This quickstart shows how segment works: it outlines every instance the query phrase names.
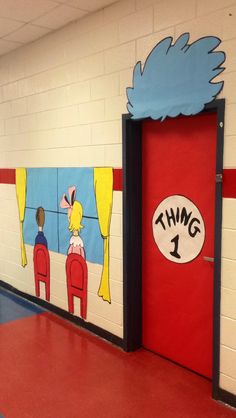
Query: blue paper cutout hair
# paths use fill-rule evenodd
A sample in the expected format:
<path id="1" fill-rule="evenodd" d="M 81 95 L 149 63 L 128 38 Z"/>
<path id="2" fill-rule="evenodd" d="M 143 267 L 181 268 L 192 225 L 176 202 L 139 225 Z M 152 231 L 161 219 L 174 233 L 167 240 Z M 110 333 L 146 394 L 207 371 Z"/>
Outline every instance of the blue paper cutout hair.
<path id="1" fill-rule="evenodd" d="M 209 36 L 201 38 L 191 44 L 188 44 L 190 33 L 184 33 L 178 39 L 172 46 L 173 37 L 168 37 L 164 39 L 156 45 L 147 58 L 142 71 L 140 60 L 135 66 L 133 74 L 133 87 L 127 88 L 127 96 L 128 100 L 127 107 L 132 119 L 137 119 L 150 117 L 155 120 L 159 119 L 163 120 L 168 116 L 175 117 L 180 114 L 187 115 L 193 115 L 199 113 L 204 107 L 204 105 L 213 101 L 222 89 L 224 82 L 212 83 L 212 80 L 225 69 L 222 65 L 225 60 L 225 53 L 221 51 L 213 51 L 222 41 L 218 38 L 213 36 Z"/>

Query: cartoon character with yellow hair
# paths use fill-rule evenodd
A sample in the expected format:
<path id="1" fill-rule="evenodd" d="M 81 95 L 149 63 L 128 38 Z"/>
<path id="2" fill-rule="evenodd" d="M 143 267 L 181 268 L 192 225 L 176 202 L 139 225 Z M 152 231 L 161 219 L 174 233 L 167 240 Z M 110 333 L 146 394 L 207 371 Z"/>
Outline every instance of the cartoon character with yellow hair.
<path id="1" fill-rule="evenodd" d="M 80 202 L 75 200 L 76 192 L 76 188 L 73 186 L 68 188 L 69 201 L 65 193 L 60 203 L 60 208 L 68 208 L 68 218 L 69 224 L 68 228 L 72 234 L 69 245 L 68 251 L 68 255 L 73 253 L 80 255 L 85 259 L 85 254 L 83 242 L 79 234 L 80 230 L 84 227 L 81 223 L 83 215 L 83 208 Z"/>

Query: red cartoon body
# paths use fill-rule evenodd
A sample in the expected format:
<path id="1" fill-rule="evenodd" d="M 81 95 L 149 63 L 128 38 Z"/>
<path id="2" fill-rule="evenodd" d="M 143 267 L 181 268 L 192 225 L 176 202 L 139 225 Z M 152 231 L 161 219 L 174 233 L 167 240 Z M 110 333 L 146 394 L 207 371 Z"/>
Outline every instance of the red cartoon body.
<path id="1" fill-rule="evenodd" d="M 36 296 L 40 298 L 40 287 L 39 283 L 40 281 L 45 283 L 45 287 L 46 299 L 48 301 L 50 301 L 50 263 L 49 254 L 48 250 L 45 245 L 41 244 L 37 244 L 34 248 L 34 258 L 33 256 L 34 264 L 34 270 L 35 284 Z"/>
<path id="2" fill-rule="evenodd" d="M 86 319 L 87 307 L 87 265 L 85 259 L 80 255 L 71 253 L 67 256 L 66 265 L 67 286 L 68 296 L 68 307 L 70 313 L 74 313 L 74 302 L 73 297 L 76 296 L 80 298 L 81 304 L 80 311 L 82 319 Z"/>

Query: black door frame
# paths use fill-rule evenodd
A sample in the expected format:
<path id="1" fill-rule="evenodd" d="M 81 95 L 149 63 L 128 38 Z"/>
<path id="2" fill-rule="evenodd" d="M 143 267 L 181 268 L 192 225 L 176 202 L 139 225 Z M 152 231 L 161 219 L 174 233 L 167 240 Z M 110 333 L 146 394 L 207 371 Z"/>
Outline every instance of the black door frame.
<path id="1" fill-rule="evenodd" d="M 136 350 L 142 346 L 142 120 L 132 120 L 130 115 L 126 114 L 122 116 L 123 160 L 123 268 L 124 290 L 124 347 L 126 351 L 132 351 Z M 221 272 L 221 250 L 222 228 L 222 185 L 223 163 L 224 121 L 225 99 L 218 99 L 205 106 L 203 112 L 216 112 L 217 116 L 217 141 L 216 166 L 215 221 L 214 266 L 214 297 L 213 320 L 213 371 L 212 394 L 215 399 L 218 399 L 219 387 L 220 323 Z"/>

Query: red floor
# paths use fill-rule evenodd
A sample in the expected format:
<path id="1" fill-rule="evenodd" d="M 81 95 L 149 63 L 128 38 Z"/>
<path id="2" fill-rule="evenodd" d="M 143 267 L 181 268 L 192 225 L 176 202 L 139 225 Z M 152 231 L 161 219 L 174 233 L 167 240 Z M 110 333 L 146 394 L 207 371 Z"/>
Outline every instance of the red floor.
<path id="1" fill-rule="evenodd" d="M 236 412 L 212 400 L 210 382 L 155 355 L 144 350 L 128 354 L 50 313 L 45 312 L 37 315 L 3 324 L 0 329 L 0 414 L 7 418 L 143 418 L 236 418 Z"/>

